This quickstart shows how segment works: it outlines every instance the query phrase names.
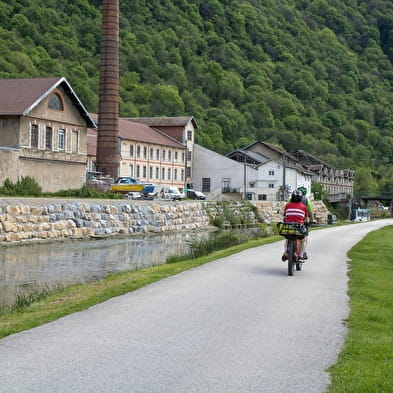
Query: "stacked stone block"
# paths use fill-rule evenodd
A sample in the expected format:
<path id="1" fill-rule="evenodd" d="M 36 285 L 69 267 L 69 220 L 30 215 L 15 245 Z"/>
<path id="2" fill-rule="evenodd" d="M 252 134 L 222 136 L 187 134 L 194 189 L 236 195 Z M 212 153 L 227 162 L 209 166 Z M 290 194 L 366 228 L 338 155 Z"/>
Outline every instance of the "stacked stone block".
<path id="1" fill-rule="evenodd" d="M 130 205 L 125 203 L 112 205 L 104 203 L 82 202 L 62 202 L 60 203 L 52 203 L 38 207 L 21 204 L 16 205 L 3 203 L 0 206 L 0 242 L 15 242 L 33 240 L 43 240 L 69 238 L 80 238 L 97 237 L 120 234 L 151 233 L 157 233 L 171 231 L 194 230 L 205 227 L 209 225 L 209 218 L 200 203 L 189 203 L 169 205 L 147 204 Z"/>
<path id="2" fill-rule="evenodd" d="M 41 202 L 40 206 L 35 205 L 34 200 L 30 203 L 17 203 L 13 200 L 0 202 L 0 243 L 52 240 L 71 238 L 79 238 L 102 237 L 113 235 L 120 235 L 141 234 L 199 230 L 208 226 L 211 219 L 222 217 L 226 228 L 237 226 L 251 226 L 263 222 L 268 224 L 281 221 L 285 202 L 256 202 L 230 201 L 220 202 L 216 201 L 147 203 L 102 202 L 78 201 Z M 313 202 L 314 216 L 314 221 L 321 223 L 326 223 L 329 212 L 321 201 Z M 238 224 L 234 225 L 231 218 Z"/>

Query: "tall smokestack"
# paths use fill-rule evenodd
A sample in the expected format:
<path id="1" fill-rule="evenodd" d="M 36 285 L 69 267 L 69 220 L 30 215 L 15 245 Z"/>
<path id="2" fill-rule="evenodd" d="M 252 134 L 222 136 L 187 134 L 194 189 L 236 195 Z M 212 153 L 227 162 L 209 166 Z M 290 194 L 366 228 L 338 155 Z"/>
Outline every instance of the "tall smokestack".
<path id="1" fill-rule="evenodd" d="M 102 17 L 101 48 L 99 95 L 98 130 L 96 162 L 97 170 L 105 173 L 115 179 L 119 176 L 120 156 L 119 125 L 118 127 L 119 109 L 119 86 L 119 0 L 103 0 Z"/>

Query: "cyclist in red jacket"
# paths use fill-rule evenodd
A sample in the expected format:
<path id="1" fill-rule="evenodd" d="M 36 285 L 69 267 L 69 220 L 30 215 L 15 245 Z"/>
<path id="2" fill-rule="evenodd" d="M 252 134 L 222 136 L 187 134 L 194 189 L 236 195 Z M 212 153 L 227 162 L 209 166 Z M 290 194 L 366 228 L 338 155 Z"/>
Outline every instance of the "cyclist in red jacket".
<path id="1" fill-rule="evenodd" d="M 290 201 L 285 205 L 284 212 L 284 222 L 288 223 L 293 222 L 303 224 L 307 221 L 308 214 L 308 210 L 306 206 L 302 202 L 303 195 L 300 191 L 296 190 L 292 193 Z M 287 250 L 286 252 L 287 246 L 287 242 L 285 242 L 285 249 L 284 253 L 282 257 L 282 261 L 288 260 Z M 303 259 L 304 245 L 304 240 L 301 241 L 300 253 L 299 257 Z"/>

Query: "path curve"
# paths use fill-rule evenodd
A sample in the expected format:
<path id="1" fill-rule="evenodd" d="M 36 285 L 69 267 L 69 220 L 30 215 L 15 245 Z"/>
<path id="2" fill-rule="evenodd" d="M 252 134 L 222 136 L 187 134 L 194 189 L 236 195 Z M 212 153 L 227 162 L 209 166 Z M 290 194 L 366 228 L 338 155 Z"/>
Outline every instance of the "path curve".
<path id="1" fill-rule="evenodd" d="M 324 393 L 329 382 L 327 369 L 335 360 L 343 342 L 346 331 L 343 321 L 348 315 L 346 252 L 368 232 L 393 223 L 392 219 L 353 225 L 329 228 L 311 233 L 309 247 L 310 261 L 292 277 L 287 276 L 286 264 L 280 261 L 283 242 L 247 250 L 185 272 L 48 324 L 0 340 L 0 393 L 124 393 Z"/>

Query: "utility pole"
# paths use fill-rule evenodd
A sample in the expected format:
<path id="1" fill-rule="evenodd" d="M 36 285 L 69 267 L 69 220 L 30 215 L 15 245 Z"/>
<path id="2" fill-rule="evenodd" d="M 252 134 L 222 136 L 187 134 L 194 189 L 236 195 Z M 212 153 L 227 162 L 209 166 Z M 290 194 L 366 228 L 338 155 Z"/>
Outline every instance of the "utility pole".
<path id="1" fill-rule="evenodd" d="M 282 157 L 283 163 L 283 177 L 282 194 L 282 201 L 285 201 L 285 197 L 286 183 L 286 165 L 285 158 L 285 154 L 284 152 Z"/>
<path id="2" fill-rule="evenodd" d="M 248 199 L 247 198 L 246 181 L 247 180 L 246 177 L 246 156 L 243 156 L 244 160 L 244 200 Z"/>

